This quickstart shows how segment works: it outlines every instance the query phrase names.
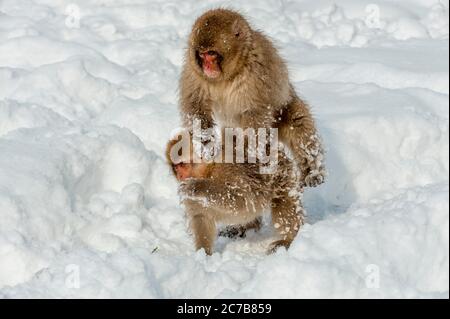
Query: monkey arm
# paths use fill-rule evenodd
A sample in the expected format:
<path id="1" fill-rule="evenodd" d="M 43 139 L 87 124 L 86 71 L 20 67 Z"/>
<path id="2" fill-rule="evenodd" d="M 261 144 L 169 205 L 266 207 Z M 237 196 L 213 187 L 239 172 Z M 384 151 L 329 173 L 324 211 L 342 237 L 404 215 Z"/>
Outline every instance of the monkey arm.
<path id="1" fill-rule="evenodd" d="M 265 107 L 262 106 L 249 110 L 242 112 L 240 124 L 245 133 L 247 129 L 251 129 L 257 140 L 251 141 L 249 138 L 251 134 L 244 134 L 244 155 L 246 160 L 250 160 L 250 155 L 257 156 L 258 160 L 263 160 L 263 158 L 258 156 L 262 155 L 267 156 L 268 152 L 272 150 L 273 145 L 277 151 L 278 147 L 278 136 L 273 134 L 270 129 L 275 128 L 275 120 L 273 114 L 270 112 L 260 112 Z M 260 146 L 266 146 L 261 150 Z M 264 128 L 267 130 L 259 130 Z M 273 155 L 271 151 L 269 155 Z M 258 153 L 262 151 L 264 153 Z M 264 143 L 260 145 L 259 143 Z"/>
<path id="2" fill-rule="evenodd" d="M 208 206 L 214 207 L 231 211 L 238 211 L 245 210 L 253 213 L 262 208 L 260 204 L 270 197 L 266 194 L 253 189 L 247 182 L 246 186 L 238 181 L 233 181 L 227 182 L 223 179 L 218 180 L 210 178 L 204 178 L 202 179 L 190 179 L 180 184 L 179 191 L 183 198 L 190 200 L 196 200 L 203 203 Z"/>
<path id="3" fill-rule="evenodd" d="M 211 255 L 213 251 L 214 242 L 217 235 L 216 232 L 216 227 L 214 219 L 214 215 L 210 207 L 205 206 L 201 202 L 193 200 L 186 200 L 184 203 L 186 208 L 186 212 L 189 218 L 190 222 L 190 227 L 195 239 L 195 245 L 197 250 L 204 248 L 207 255 Z"/>
<path id="4" fill-rule="evenodd" d="M 214 123 L 212 115 L 211 102 L 207 92 L 204 91 L 193 77 L 193 72 L 185 69 L 182 74 L 180 84 L 180 104 L 183 126 L 191 131 L 192 131 L 194 120 L 201 120 L 201 129 L 207 129 L 213 127 Z"/>
<path id="5" fill-rule="evenodd" d="M 204 201 L 210 206 L 223 207 L 232 207 L 237 205 L 239 200 L 238 191 L 233 187 L 222 182 L 220 183 L 214 179 L 208 178 L 198 178 L 200 179 L 191 178 L 180 184 L 179 191 L 182 196 L 191 200 L 196 199 Z"/>
<path id="6" fill-rule="evenodd" d="M 263 104 L 252 108 L 241 113 L 241 120 L 240 122 L 242 129 L 253 128 L 257 134 L 259 128 L 273 128 L 275 124 L 274 114 L 270 109 L 270 107 L 268 112 L 262 111 L 266 108 Z"/>
<path id="7" fill-rule="evenodd" d="M 324 152 L 321 141 L 315 126 L 313 118 L 307 105 L 295 95 L 292 101 L 282 115 L 279 124 L 279 136 L 281 141 L 290 148 L 302 174 L 302 181 L 305 186 L 314 187 L 323 183 L 326 175 L 326 170 L 324 164 Z"/>

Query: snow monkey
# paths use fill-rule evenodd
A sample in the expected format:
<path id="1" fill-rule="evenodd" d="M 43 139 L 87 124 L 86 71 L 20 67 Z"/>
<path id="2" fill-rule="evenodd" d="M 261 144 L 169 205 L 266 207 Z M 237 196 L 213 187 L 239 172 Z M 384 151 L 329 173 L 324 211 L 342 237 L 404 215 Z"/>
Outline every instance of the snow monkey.
<path id="1" fill-rule="evenodd" d="M 191 128 L 195 120 L 199 120 L 203 129 L 215 127 L 246 128 L 278 128 L 280 141 L 290 149 L 302 175 L 301 182 L 304 186 L 313 187 L 323 183 L 326 174 L 323 162 L 323 151 L 313 118 L 306 103 L 299 98 L 289 80 L 287 66 L 269 39 L 260 32 L 253 29 L 242 15 L 234 11 L 223 9 L 209 10 L 198 18 L 191 31 L 180 81 L 180 107 L 184 127 Z"/>
<path id="2" fill-rule="evenodd" d="M 245 231 L 252 228 L 258 230 L 261 222 L 260 218 L 266 209 L 271 209 L 272 223 L 280 239 L 270 244 L 268 253 L 274 252 L 280 245 L 288 248 L 295 237 L 304 219 L 304 211 L 301 203 L 302 189 L 299 185 L 298 174 L 291 160 L 287 158 L 283 151 L 279 151 L 277 168 L 274 174 L 260 174 L 258 164 L 242 163 L 222 163 L 208 162 L 196 163 L 193 159 L 195 152 L 187 151 L 180 153 L 179 144 L 181 140 L 179 137 L 169 141 L 166 150 L 166 157 L 174 175 L 180 183 L 179 192 L 186 211 L 195 240 L 196 249 L 204 248 L 207 254 L 212 254 L 215 240 L 217 236 L 217 224 L 236 225 L 226 228 L 222 235 L 236 234 L 244 235 Z"/>

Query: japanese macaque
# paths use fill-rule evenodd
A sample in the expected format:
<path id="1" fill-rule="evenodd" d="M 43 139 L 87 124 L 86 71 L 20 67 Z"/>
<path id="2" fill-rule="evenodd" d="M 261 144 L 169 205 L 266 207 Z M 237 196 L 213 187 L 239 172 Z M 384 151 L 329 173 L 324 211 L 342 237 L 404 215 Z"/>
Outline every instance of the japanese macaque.
<path id="1" fill-rule="evenodd" d="M 326 174 L 323 161 L 323 149 L 308 105 L 299 98 L 289 80 L 287 66 L 269 39 L 260 32 L 253 29 L 242 15 L 232 10 L 217 9 L 208 11 L 198 18 L 191 31 L 180 83 L 180 105 L 184 128 L 191 128 L 194 120 L 200 120 L 203 130 L 214 126 L 245 129 L 250 128 L 279 128 L 279 140 L 291 150 L 302 176 L 301 181 L 303 185 L 313 187 L 323 183 Z"/>
<path id="2" fill-rule="evenodd" d="M 297 173 L 292 163 L 280 149 L 278 153 L 278 165 L 273 174 L 260 174 L 259 164 L 241 163 L 194 163 L 195 153 L 190 151 L 180 155 L 180 149 L 176 147 L 181 139 L 172 139 L 167 145 L 166 156 L 174 175 L 180 183 L 179 190 L 190 224 L 195 240 L 196 249 L 204 248 L 207 254 L 212 254 L 215 240 L 217 236 L 217 224 L 234 225 L 238 226 L 229 227 L 222 231 L 220 235 L 232 237 L 238 235 L 242 237 L 248 229 L 258 230 L 261 225 L 261 217 L 264 211 L 271 208 L 272 223 L 280 239 L 270 245 L 268 252 L 274 252 L 280 245 L 288 248 L 295 237 L 304 219 L 304 212 L 301 202 L 302 189 L 299 185 Z"/>

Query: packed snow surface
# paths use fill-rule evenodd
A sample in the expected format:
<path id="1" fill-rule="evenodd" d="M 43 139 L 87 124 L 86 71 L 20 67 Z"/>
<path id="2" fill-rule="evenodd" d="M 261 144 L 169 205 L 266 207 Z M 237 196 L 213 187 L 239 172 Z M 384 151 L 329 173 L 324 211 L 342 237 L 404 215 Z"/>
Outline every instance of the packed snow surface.
<path id="1" fill-rule="evenodd" d="M 449 297 L 449 0 L 328 0 L 197 1 L 193 0 L 1 0 L 0 5 L 0 298 L 33 297 L 136 297 L 153 298 L 242 297 L 331 298 L 373 297 L 378 298 Z M 309 217 L 289 251 L 283 249 L 267 257 L 264 252 L 272 237 L 267 217 L 262 231 L 237 240 L 219 238 L 214 256 L 207 257 L 203 251 L 195 252 L 177 192 L 177 184 L 164 163 L 163 149 L 170 134 L 180 125 L 177 103 L 177 84 L 190 26 L 205 9 L 221 6 L 236 8 L 246 15 L 254 26 L 271 37 L 288 63 L 292 80 L 299 94 L 310 103 L 327 151 L 328 182 L 320 187 L 306 190 L 304 201 Z"/>

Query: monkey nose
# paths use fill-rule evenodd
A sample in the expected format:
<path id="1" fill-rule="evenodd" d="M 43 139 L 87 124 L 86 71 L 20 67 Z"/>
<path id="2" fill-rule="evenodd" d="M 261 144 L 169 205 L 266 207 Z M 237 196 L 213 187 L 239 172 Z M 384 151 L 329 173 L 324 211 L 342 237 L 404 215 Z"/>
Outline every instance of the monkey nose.
<path id="1" fill-rule="evenodd" d="M 208 61 L 212 61 L 216 59 L 218 55 L 216 51 L 211 50 L 207 50 L 207 51 L 200 52 L 199 54 L 201 58 Z"/>

